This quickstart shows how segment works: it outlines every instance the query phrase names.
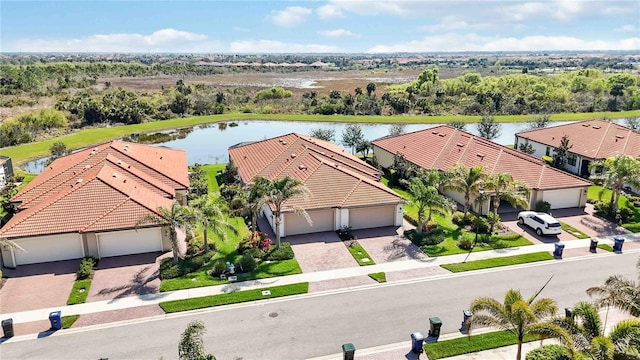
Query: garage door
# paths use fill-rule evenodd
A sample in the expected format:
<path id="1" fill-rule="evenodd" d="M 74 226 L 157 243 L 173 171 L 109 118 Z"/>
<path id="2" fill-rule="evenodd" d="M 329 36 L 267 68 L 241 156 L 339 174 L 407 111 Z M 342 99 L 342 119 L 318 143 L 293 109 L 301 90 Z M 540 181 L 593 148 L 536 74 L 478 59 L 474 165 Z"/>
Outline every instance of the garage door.
<path id="1" fill-rule="evenodd" d="M 98 234 L 99 253 L 101 257 L 108 257 L 141 253 L 162 251 L 162 236 L 160 227 L 159 228 L 145 229 L 113 232 Z"/>
<path id="2" fill-rule="evenodd" d="M 26 239 L 16 240 L 16 243 L 26 251 L 14 250 L 16 261 L 16 265 L 21 265 L 45 262 L 83 258 L 84 254 L 80 235 L 76 233 L 74 234 L 66 234 L 50 236 L 33 237 Z"/>
<path id="3" fill-rule="evenodd" d="M 285 225 L 285 236 L 300 234 L 330 231 L 334 231 L 334 212 L 333 208 L 328 210 L 323 210 L 309 211 L 308 214 L 312 221 L 312 225 L 309 225 L 305 218 L 301 215 L 290 213 L 284 215 Z"/>
<path id="4" fill-rule="evenodd" d="M 576 189 L 550 190 L 544 191 L 543 195 L 543 199 L 551 204 L 551 209 L 558 209 L 565 208 L 576 207 L 580 206 L 580 197 L 583 189 L 578 188 Z"/>
<path id="5" fill-rule="evenodd" d="M 381 227 L 394 225 L 395 221 L 395 205 L 389 206 L 382 206 L 366 208 L 354 209 L 349 209 L 349 222 L 352 229 L 359 229 Z"/>

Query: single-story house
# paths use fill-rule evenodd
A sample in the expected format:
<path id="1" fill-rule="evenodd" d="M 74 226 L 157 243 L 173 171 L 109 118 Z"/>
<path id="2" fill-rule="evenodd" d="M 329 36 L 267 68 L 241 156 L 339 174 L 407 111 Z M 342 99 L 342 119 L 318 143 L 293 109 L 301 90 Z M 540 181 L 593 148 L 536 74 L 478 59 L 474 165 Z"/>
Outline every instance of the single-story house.
<path id="1" fill-rule="evenodd" d="M 293 133 L 285 135 L 261 141 L 238 144 L 229 148 L 229 160 L 237 167 L 239 176 L 244 184 L 251 183 L 255 177 L 260 176 L 271 180 L 288 176 L 299 179 L 309 191 L 308 196 L 296 196 L 285 202 L 282 211 L 280 234 L 284 237 L 292 235 L 337 230 L 345 226 L 357 229 L 387 226 L 401 226 L 403 219 L 403 198 L 379 182 L 381 175 L 380 171 L 364 162 L 338 146 L 325 141 Z M 265 204 L 263 211 L 272 228 L 276 228 L 271 208 Z M 304 218 L 293 210 L 299 208 L 304 209 L 312 220 L 311 225 Z"/>
<path id="2" fill-rule="evenodd" d="M 116 141 L 112 141 L 56 159 L 34 179 L 10 200 L 18 212 L 0 229 L 0 237 L 13 241 L 25 251 L 7 246 L 1 249 L 3 265 L 12 268 L 20 265 L 81 258 L 87 256 L 99 258 L 149 252 L 170 250 L 171 246 L 166 229 L 157 225 L 136 226 L 139 219 L 150 214 L 157 214 L 158 207 L 169 207 L 175 201 L 185 204 L 189 184 L 186 153 L 180 150 Z"/>
<path id="3" fill-rule="evenodd" d="M 510 173 L 514 179 L 527 185 L 531 189 L 529 202 L 532 209 L 538 201 L 548 201 L 553 209 L 579 207 L 584 207 L 587 199 L 587 189 L 592 183 L 579 177 L 548 166 L 542 160 L 488 140 L 446 125 L 399 135 L 383 137 L 372 142 L 374 156 L 379 165 L 385 168 L 392 167 L 397 156 L 402 156 L 409 163 L 421 168 L 448 171 L 456 164 L 461 164 L 469 168 L 482 165 L 487 176 L 501 173 Z M 460 203 L 464 203 L 464 194 L 447 190 L 444 194 Z M 483 207 L 482 213 L 489 211 L 491 205 L 489 200 Z M 474 200 L 477 195 L 471 199 L 475 211 L 479 210 Z M 506 210 L 512 210 L 511 206 L 505 206 Z M 503 211 L 502 205 L 499 211 Z"/>
<path id="4" fill-rule="evenodd" d="M 640 132 L 617 124 L 610 121 L 598 120 L 576 122 L 569 124 L 520 132 L 515 135 L 515 148 L 528 141 L 534 151 L 532 155 L 538 158 L 545 156 L 553 157 L 554 149 L 560 145 L 560 141 L 564 134 L 568 136 L 570 148 L 565 169 L 569 172 L 583 176 L 590 176 L 589 166 L 593 161 L 602 160 L 621 154 L 625 154 L 640 159 Z"/>

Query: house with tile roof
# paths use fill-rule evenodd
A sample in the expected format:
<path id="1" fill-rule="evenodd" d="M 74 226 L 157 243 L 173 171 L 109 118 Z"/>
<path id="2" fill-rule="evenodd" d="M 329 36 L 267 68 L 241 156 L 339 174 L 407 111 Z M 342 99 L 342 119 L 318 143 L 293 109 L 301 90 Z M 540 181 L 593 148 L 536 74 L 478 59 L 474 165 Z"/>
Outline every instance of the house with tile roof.
<path id="1" fill-rule="evenodd" d="M 469 168 L 481 165 L 488 176 L 500 173 L 510 173 L 515 180 L 523 182 L 531 189 L 529 202 L 532 209 L 538 201 L 548 201 L 554 209 L 586 206 L 587 188 L 591 183 L 579 177 L 551 167 L 537 158 L 447 125 L 437 127 L 399 135 L 383 137 L 372 142 L 374 155 L 379 165 L 385 168 L 393 166 L 395 158 L 401 156 L 409 163 L 425 169 L 435 169 L 448 172 L 455 164 L 461 164 Z M 445 194 L 459 203 L 465 202 L 463 194 L 446 190 Z M 490 210 L 491 201 L 484 205 L 483 214 Z M 498 211 L 515 210 L 510 206 L 501 206 Z M 475 212 L 480 210 L 472 199 Z"/>
<path id="2" fill-rule="evenodd" d="M 271 180 L 288 176 L 300 180 L 308 190 L 308 196 L 297 196 L 285 202 L 283 206 L 280 233 L 284 237 L 292 235 L 337 230 L 345 226 L 357 229 L 391 226 L 401 226 L 403 218 L 403 198 L 379 182 L 381 175 L 380 171 L 359 159 L 337 145 L 325 141 L 294 133 L 281 136 L 256 142 L 238 144 L 229 148 L 229 159 L 237 167 L 239 176 L 244 184 L 251 183 L 255 177 L 260 176 Z M 271 208 L 266 204 L 262 211 L 273 229 L 275 224 Z M 311 218 L 311 224 L 293 210 L 303 208 Z"/>
<path id="3" fill-rule="evenodd" d="M 98 258 L 170 250 L 171 246 L 166 229 L 159 225 L 136 226 L 139 219 L 146 215 L 157 214 L 158 207 L 170 207 L 175 200 L 185 205 L 189 184 L 186 155 L 184 151 L 119 141 L 112 141 L 56 159 L 10 200 L 17 212 L 0 230 L 0 237 L 12 240 L 23 249 L 3 248 L 1 253 L 4 267 L 15 267 L 20 265 L 80 258 L 87 256 Z"/>
<path id="4" fill-rule="evenodd" d="M 530 143 L 534 151 L 533 156 L 540 158 L 544 156 L 553 156 L 554 149 L 560 145 L 560 141 L 564 134 L 568 136 L 570 147 L 567 163 L 564 168 L 569 172 L 583 176 L 587 176 L 591 174 L 589 166 L 593 161 L 602 160 L 621 154 L 625 154 L 640 159 L 640 132 L 609 121 L 601 120 L 590 120 L 546 128 L 529 130 L 515 134 L 515 148 L 526 142 Z"/>

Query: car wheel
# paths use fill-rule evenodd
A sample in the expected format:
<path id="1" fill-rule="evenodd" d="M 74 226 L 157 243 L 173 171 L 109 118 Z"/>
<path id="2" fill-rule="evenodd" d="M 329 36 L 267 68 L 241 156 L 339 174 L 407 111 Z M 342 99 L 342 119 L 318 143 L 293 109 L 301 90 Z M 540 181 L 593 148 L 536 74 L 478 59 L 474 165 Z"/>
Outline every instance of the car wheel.
<path id="1" fill-rule="evenodd" d="M 522 225 L 523 223 L 524 225 L 524 221 L 523 218 L 519 218 L 518 221 L 518 223 Z"/>
<path id="2" fill-rule="evenodd" d="M 542 230 L 539 228 L 536 230 L 537 235 L 542 236 L 543 234 Z"/>

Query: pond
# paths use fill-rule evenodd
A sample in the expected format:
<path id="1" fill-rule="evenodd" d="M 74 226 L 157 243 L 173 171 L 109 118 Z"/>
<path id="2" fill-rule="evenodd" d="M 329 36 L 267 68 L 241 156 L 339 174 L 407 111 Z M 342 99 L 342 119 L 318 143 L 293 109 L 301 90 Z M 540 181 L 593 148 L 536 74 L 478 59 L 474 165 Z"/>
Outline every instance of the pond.
<path id="1" fill-rule="evenodd" d="M 157 146 L 165 146 L 187 151 L 188 164 L 224 163 L 228 161 L 227 149 L 231 146 L 243 142 L 257 141 L 293 132 L 308 135 L 314 128 L 330 128 L 335 130 L 337 144 L 343 131 L 348 123 L 304 122 L 251 120 L 236 122 L 237 126 L 233 126 L 231 122 L 223 123 L 217 123 L 194 127 L 191 131 L 184 131 L 172 130 L 164 133 L 179 135 L 175 139 L 155 144 Z M 529 125 L 525 122 L 518 123 L 502 123 L 501 135 L 493 141 L 505 145 L 514 144 L 514 134 L 527 129 Z M 363 131 L 365 138 L 372 140 L 388 135 L 393 124 L 359 124 Z M 39 173 L 46 166 L 47 158 L 31 161 L 22 166 L 24 170 L 33 173 Z M 442 124 L 406 124 L 404 127 L 405 133 L 438 126 Z M 477 124 L 467 124 L 466 130 L 477 135 Z M 572 122 L 551 122 L 551 126 L 556 126 Z"/>

